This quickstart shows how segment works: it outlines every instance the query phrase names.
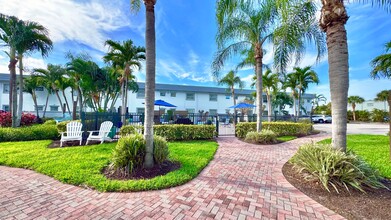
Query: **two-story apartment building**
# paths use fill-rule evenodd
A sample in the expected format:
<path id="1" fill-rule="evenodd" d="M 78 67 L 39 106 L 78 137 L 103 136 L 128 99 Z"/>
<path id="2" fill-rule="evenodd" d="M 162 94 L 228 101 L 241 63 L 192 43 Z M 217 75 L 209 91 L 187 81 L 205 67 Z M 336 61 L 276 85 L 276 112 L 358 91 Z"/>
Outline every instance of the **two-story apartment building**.
<path id="1" fill-rule="evenodd" d="M 179 111 L 186 111 L 190 113 L 197 113 L 200 111 L 207 112 L 211 115 L 217 114 L 224 114 L 227 112 L 234 112 L 229 107 L 233 105 L 231 94 L 226 88 L 199 86 L 184 85 L 162 84 L 157 83 L 156 86 L 156 92 L 155 94 L 156 100 L 161 99 L 172 104 L 177 106 L 175 109 Z M 139 87 L 139 91 L 136 93 L 129 93 L 128 98 L 128 112 L 140 113 L 144 112 L 145 92 L 145 83 L 138 83 Z M 9 74 L 0 74 L 0 106 L 2 110 L 9 110 Z M 56 96 L 53 94 L 49 96 L 46 116 L 51 117 L 61 116 L 62 114 L 60 105 Z M 41 116 L 46 104 L 47 92 L 43 87 L 38 87 L 36 90 L 38 102 L 38 109 Z M 35 112 L 35 108 L 30 94 L 24 92 L 24 103 L 23 110 L 27 112 Z M 243 101 L 246 97 L 250 97 L 254 90 L 247 89 L 239 90 L 238 88 L 235 92 L 237 102 Z M 311 108 L 311 101 L 315 95 L 309 94 L 305 94 L 303 97 L 303 107 L 309 112 Z M 71 90 L 67 90 L 65 93 L 68 100 L 72 100 Z M 115 106 L 117 108 L 121 106 L 121 101 L 119 98 Z M 287 111 L 291 114 L 293 114 L 293 109 L 288 107 Z M 264 95 L 264 105 L 266 105 L 266 98 Z M 72 110 L 72 102 L 69 102 L 70 106 Z M 85 111 L 91 111 L 88 107 Z M 155 110 L 159 110 L 157 106 Z"/>

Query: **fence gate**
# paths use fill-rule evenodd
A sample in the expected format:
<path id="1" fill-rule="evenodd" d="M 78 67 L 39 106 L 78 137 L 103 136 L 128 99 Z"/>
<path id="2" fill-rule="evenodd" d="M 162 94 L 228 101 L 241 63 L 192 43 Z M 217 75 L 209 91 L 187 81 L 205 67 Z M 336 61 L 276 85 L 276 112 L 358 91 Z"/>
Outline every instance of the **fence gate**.
<path id="1" fill-rule="evenodd" d="M 216 129 L 217 129 L 218 136 L 235 136 L 235 127 L 233 126 L 233 122 L 234 118 L 233 115 L 227 115 L 229 114 L 224 115 L 220 115 L 220 113 L 217 117 Z"/>

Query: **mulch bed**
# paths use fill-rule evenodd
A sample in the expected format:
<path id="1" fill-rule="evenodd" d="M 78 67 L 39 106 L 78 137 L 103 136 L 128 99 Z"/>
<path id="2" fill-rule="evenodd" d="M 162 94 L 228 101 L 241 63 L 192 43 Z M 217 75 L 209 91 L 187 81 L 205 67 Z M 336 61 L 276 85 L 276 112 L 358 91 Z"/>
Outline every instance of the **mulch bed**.
<path id="1" fill-rule="evenodd" d="M 117 172 L 110 172 L 107 166 L 102 172 L 106 177 L 110 179 L 123 180 L 130 180 L 147 179 L 151 179 L 155 177 L 164 175 L 168 173 L 176 170 L 180 168 L 181 166 L 180 162 L 175 162 L 167 160 L 162 163 L 162 164 L 159 165 L 155 164 L 154 168 L 148 169 L 143 169 L 145 168 L 135 170 L 132 175 L 123 175 L 123 173 Z"/>
<path id="2" fill-rule="evenodd" d="M 296 171 L 292 169 L 292 165 L 287 162 L 283 167 L 283 173 L 286 179 L 295 187 L 308 196 L 324 206 L 332 210 L 348 219 L 391 219 L 391 191 L 384 189 L 368 189 L 367 193 L 351 190 L 350 192 L 343 191 L 338 194 L 334 191 L 330 193 L 323 189 L 319 183 L 305 181 Z M 390 180 L 382 182 L 391 190 L 391 181 Z"/>

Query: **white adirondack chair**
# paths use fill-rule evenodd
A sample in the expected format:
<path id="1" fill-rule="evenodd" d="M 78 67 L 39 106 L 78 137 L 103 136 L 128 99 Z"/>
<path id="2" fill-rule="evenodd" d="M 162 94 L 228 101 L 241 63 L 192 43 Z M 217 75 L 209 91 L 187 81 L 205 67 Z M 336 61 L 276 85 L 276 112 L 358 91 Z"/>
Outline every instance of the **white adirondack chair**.
<path id="1" fill-rule="evenodd" d="M 87 146 L 89 141 L 101 141 L 101 145 L 105 140 L 109 141 L 113 140 L 109 137 L 108 136 L 110 132 L 113 125 L 114 124 L 110 121 L 106 121 L 101 124 L 100 129 L 99 131 L 88 131 L 89 133 L 89 135 L 87 139 L 86 144 Z M 98 133 L 99 134 L 94 134 L 94 133 Z"/>
<path id="2" fill-rule="evenodd" d="M 80 146 L 82 143 L 82 125 L 80 122 L 74 121 L 70 121 L 72 122 L 67 123 L 66 128 L 66 132 L 61 132 L 60 148 L 61 146 L 62 148 L 63 142 L 76 140 L 80 141 Z"/>

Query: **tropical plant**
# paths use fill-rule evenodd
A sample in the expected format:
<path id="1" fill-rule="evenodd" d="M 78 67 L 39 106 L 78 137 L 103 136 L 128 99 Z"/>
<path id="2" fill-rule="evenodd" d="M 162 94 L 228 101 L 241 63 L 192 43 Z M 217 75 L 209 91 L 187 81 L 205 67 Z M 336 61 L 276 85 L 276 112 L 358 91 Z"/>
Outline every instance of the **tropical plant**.
<path id="1" fill-rule="evenodd" d="M 231 70 L 221 79 L 218 82 L 219 85 L 223 85 L 227 86 L 229 91 L 231 92 L 231 95 L 233 100 L 233 104 L 234 106 L 236 105 L 235 86 L 237 86 L 241 89 L 243 89 L 245 85 L 243 81 L 239 78 L 241 77 L 235 75 L 235 71 Z M 236 123 L 236 109 L 234 109 L 234 117 L 233 124 L 235 127 Z"/>
<path id="2" fill-rule="evenodd" d="M 311 116 L 314 112 L 315 108 L 318 108 L 320 103 L 320 102 L 324 102 L 326 104 L 327 99 L 326 98 L 323 94 L 315 94 L 315 96 L 311 101 L 312 106 L 311 109 Z"/>
<path id="3" fill-rule="evenodd" d="M 387 43 L 386 42 L 385 48 L 386 46 L 386 52 L 388 52 L 388 53 L 380 55 L 375 58 L 371 61 L 371 66 L 372 64 L 373 69 L 371 72 L 371 77 L 374 78 L 378 78 L 382 77 L 390 79 L 391 77 L 391 41 Z"/>
<path id="4" fill-rule="evenodd" d="M 265 129 L 260 132 L 248 132 L 246 135 L 245 140 L 246 142 L 262 144 L 273 144 L 277 143 L 277 136 L 274 131 L 269 130 Z"/>
<path id="5" fill-rule="evenodd" d="M 278 108 L 280 112 L 284 110 L 287 105 L 291 107 L 293 106 L 293 101 L 292 97 L 288 94 L 284 92 L 278 92 L 273 96 L 272 97 L 272 105 L 274 109 L 277 108 Z"/>
<path id="6" fill-rule="evenodd" d="M 297 86 L 299 84 L 297 76 L 293 73 L 288 73 L 290 74 L 286 75 L 285 79 L 283 82 L 283 87 L 284 89 L 288 89 L 288 87 L 291 91 L 291 96 L 293 100 L 293 111 L 294 116 L 297 116 L 297 100 L 299 96 L 299 92 Z"/>
<path id="7" fill-rule="evenodd" d="M 40 85 L 38 81 L 39 81 L 39 78 L 35 76 L 30 76 L 26 78 L 25 77 L 24 84 L 24 92 L 31 94 L 32 98 L 36 111 L 36 115 L 39 119 L 39 113 L 37 100 L 36 89 Z"/>
<path id="8" fill-rule="evenodd" d="M 121 42 L 108 40 L 104 43 L 109 47 L 109 51 L 104 57 L 105 62 L 110 62 L 114 68 L 121 68 L 122 75 L 118 78 L 121 86 L 121 95 L 122 99 L 121 112 L 122 115 L 126 114 L 128 94 L 128 86 L 130 81 L 134 81 L 134 76 L 132 72 L 134 68 L 141 69 L 141 61 L 145 60 L 145 47 L 134 46 L 132 40 L 129 40 Z M 122 122 L 124 123 L 125 118 L 123 115 Z"/>
<path id="9" fill-rule="evenodd" d="M 263 48 L 268 41 L 274 43 L 274 64 L 282 73 L 291 60 L 292 54 L 296 54 L 297 61 L 299 60 L 304 51 L 307 40 L 315 42 L 320 56 L 324 51 L 323 44 L 324 41 L 323 36 L 319 31 L 315 19 L 316 5 L 309 1 L 305 2 L 300 2 L 284 1 L 283 4 L 276 4 L 276 1 L 270 0 L 249 2 L 240 0 L 222 0 L 217 3 L 217 9 L 216 14 L 218 26 L 218 32 L 216 38 L 219 50 L 215 56 L 212 66 L 214 72 L 214 76 L 218 79 L 219 71 L 227 59 L 246 50 L 253 50 L 255 62 L 255 70 L 258 81 L 256 85 L 257 96 L 256 100 L 257 112 L 257 131 L 262 130 L 262 82 Z"/>
<path id="10" fill-rule="evenodd" d="M 263 73 L 262 77 L 264 78 L 262 79 L 263 85 L 263 91 L 266 95 L 267 102 L 268 120 L 270 122 L 272 118 L 273 109 L 272 106 L 272 95 L 275 95 L 278 91 L 278 84 L 280 81 L 278 75 L 279 74 L 274 73 L 269 69 L 268 69 Z M 252 87 L 255 86 L 256 82 L 257 82 L 256 75 L 255 76 L 254 74 Z"/>
<path id="11" fill-rule="evenodd" d="M 356 121 L 356 117 L 355 112 L 356 104 L 360 104 L 364 102 L 365 100 L 365 99 L 359 96 L 349 96 L 348 99 L 348 103 L 351 104 L 352 108 L 353 116 L 353 120 Z"/>
<path id="12" fill-rule="evenodd" d="M 40 52 L 42 57 L 46 57 L 51 50 L 53 46 L 53 44 L 48 35 L 48 30 L 43 26 L 36 22 L 28 21 L 22 21 L 22 26 L 20 39 L 22 39 L 18 42 L 17 51 L 17 57 L 19 64 L 19 88 L 23 88 L 23 70 L 24 72 L 23 60 L 24 56 L 32 53 L 36 51 Z M 16 124 L 18 126 L 20 125 L 23 108 L 23 89 L 19 89 L 18 117 Z"/>
<path id="13" fill-rule="evenodd" d="M 318 76 L 316 72 L 312 70 L 310 66 L 308 66 L 303 68 L 297 67 L 294 68 L 294 72 L 293 73 L 296 77 L 297 81 L 297 85 L 296 85 L 298 93 L 298 108 L 297 112 L 299 114 L 295 116 L 300 116 L 301 102 L 302 95 L 303 95 L 308 88 L 309 84 L 314 83 L 318 84 L 319 80 Z"/>
<path id="14" fill-rule="evenodd" d="M 156 44 L 155 21 L 155 5 L 157 0 L 143 0 L 145 6 L 146 12 L 146 30 L 145 34 L 146 50 L 146 72 L 145 95 L 145 113 L 144 134 L 146 142 L 146 151 L 144 167 L 147 168 L 152 168 L 154 164 L 153 155 L 153 122 L 154 112 L 155 90 L 156 61 L 156 49 L 155 44 Z M 141 6 L 141 0 L 130 0 L 131 6 L 133 11 L 138 11 Z"/>
<path id="15" fill-rule="evenodd" d="M 320 19 L 320 27 L 326 34 L 328 53 L 329 72 L 331 100 L 332 100 L 332 116 L 333 120 L 332 127 L 332 147 L 346 151 L 346 141 L 347 121 L 346 117 L 347 111 L 347 101 L 349 85 L 349 72 L 347 36 L 345 25 L 349 17 L 345 8 L 344 1 L 340 0 L 321 0 L 322 5 Z M 391 1 L 377 0 L 357 0 L 354 2 L 371 3 L 374 5 L 380 5 L 390 12 L 391 8 Z"/>

